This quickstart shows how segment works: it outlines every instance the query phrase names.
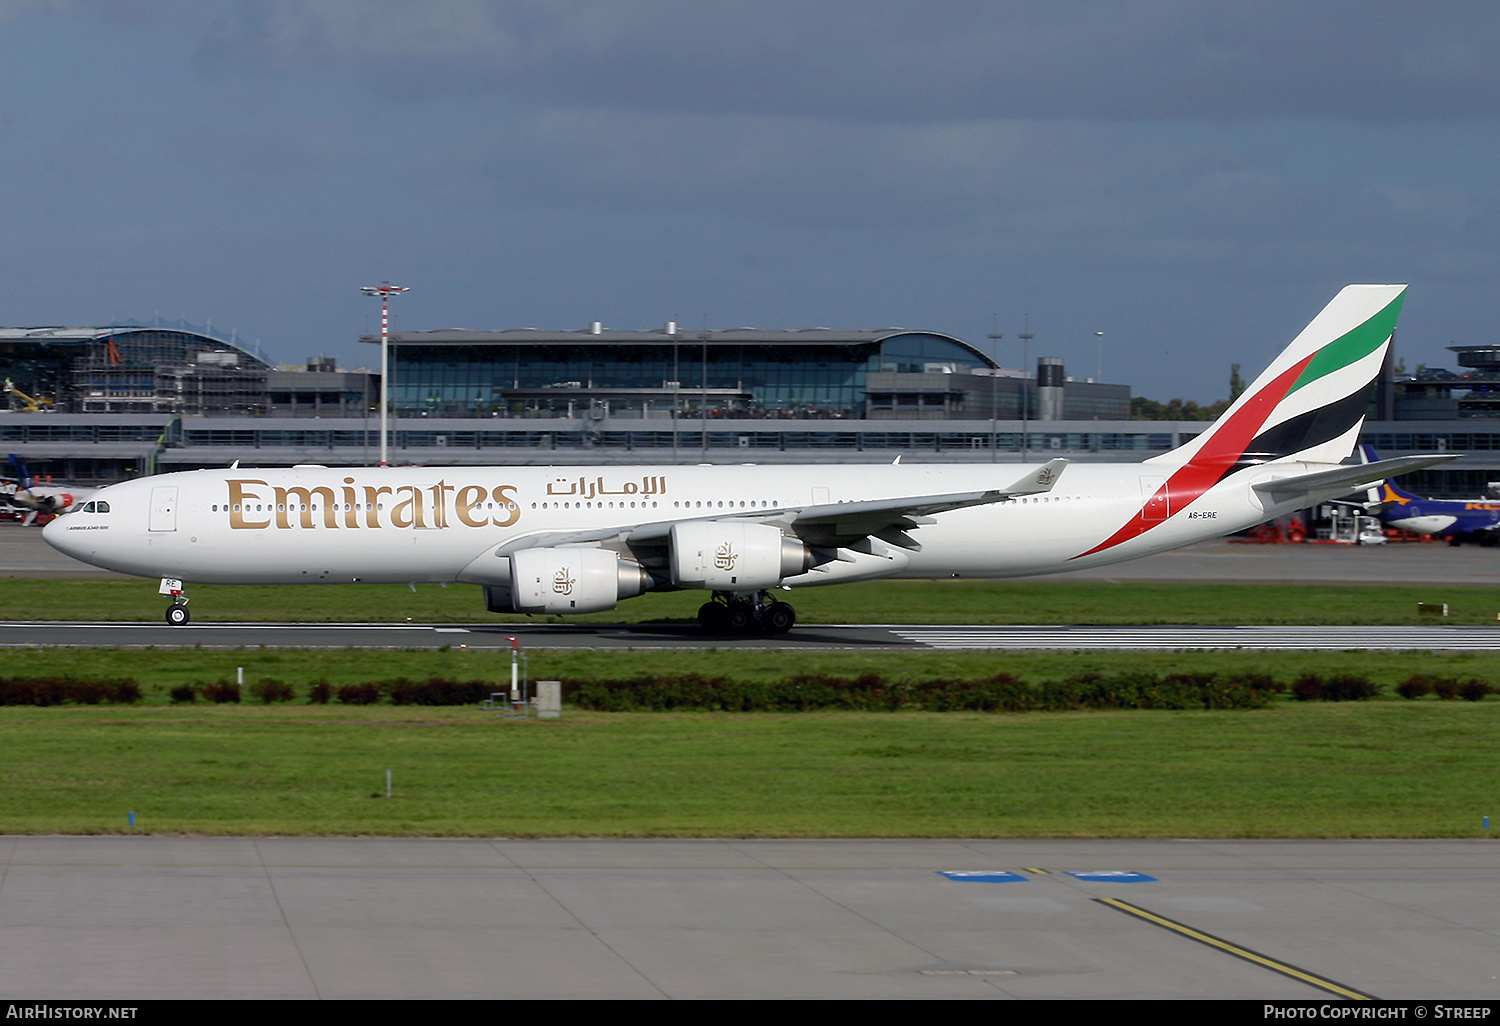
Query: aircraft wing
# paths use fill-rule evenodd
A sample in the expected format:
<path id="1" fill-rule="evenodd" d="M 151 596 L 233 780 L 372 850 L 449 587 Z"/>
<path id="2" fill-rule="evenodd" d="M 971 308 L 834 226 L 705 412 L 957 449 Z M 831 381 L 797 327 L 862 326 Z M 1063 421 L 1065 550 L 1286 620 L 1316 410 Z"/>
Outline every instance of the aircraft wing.
<path id="1" fill-rule="evenodd" d="M 717 511 L 699 516 L 687 516 L 637 525 L 575 531 L 544 531 L 512 538 L 494 551 L 500 557 L 522 549 L 567 545 L 623 543 L 633 548 L 665 544 L 673 524 L 697 520 L 734 520 L 777 525 L 814 548 L 837 548 L 874 536 L 906 549 L 916 550 L 921 547 L 904 532 L 931 522 L 930 515 L 955 509 L 1004 501 L 1014 497 L 1049 492 L 1069 461 L 1059 458 L 1040 465 L 1006 487 L 967 492 L 908 496 L 887 499 L 758 510 Z"/>
<path id="2" fill-rule="evenodd" d="M 1255 483 L 1253 489 L 1274 503 L 1281 503 L 1303 495 L 1311 496 L 1325 494 L 1334 488 L 1334 494 L 1340 494 L 1339 489 L 1352 492 L 1368 488 L 1391 476 L 1435 465 L 1457 458 L 1462 454 L 1433 454 L 1399 457 L 1374 462 L 1341 466 L 1325 471 L 1289 475 Z"/>
<path id="3" fill-rule="evenodd" d="M 810 506 L 787 512 L 781 518 L 790 531 L 815 548 L 835 548 L 857 543 L 872 535 L 901 548 L 916 551 L 921 547 L 905 531 L 930 523 L 933 514 L 960 508 L 994 503 L 1020 496 L 1044 493 L 1051 490 L 1069 461 L 1059 458 L 1042 465 L 1005 488 L 953 494 L 906 497 L 894 499 Z"/>

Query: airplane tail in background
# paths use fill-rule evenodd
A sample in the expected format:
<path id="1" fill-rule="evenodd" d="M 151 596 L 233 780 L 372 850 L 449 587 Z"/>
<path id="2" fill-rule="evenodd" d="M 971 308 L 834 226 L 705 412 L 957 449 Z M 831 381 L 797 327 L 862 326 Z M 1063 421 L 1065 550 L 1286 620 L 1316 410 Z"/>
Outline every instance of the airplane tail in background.
<path id="1" fill-rule="evenodd" d="M 1368 489 L 1365 501 L 1370 504 L 1404 505 L 1410 502 L 1424 498 L 1398 486 L 1391 480 L 1387 479 Z M 1373 447 L 1367 444 L 1361 444 L 1359 450 L 1363 463 L 1379 463 L 1379 457 Z"/>
<path id="2" fill-rule="evenodd" d="M 1403 298 L 1406 285 L 1351 285 L 1344 288 L 1207 431 L 1174 451 L 1149 459 L 1147 463 L 1197 467 L 1217 480 L 1242 467 L 1287 458 L 1310 462 L 1336 464 L 1350 456 L 1374 391 Z"/>
<path id="3" fill-rule="evenodd" d="M 1396 485 L 1390 480 L 1385 480 L 1382 484 L 1370 490 L 1370 501 L 1374 503 L 1382 503 L 1388 506 L 1402 506 L 1413 501 L 1420 501 L 1423 497 L 1403 489 Z"/>
<path id="4" fill-rule="evenodd" d="M 31 488 L 35 482 L 29 471 L 23 458 L 16 454 L 9 454 L 9 461 L 12 471 L 16 478 L 16 483 L 17 490 L 26 490 Z"/>

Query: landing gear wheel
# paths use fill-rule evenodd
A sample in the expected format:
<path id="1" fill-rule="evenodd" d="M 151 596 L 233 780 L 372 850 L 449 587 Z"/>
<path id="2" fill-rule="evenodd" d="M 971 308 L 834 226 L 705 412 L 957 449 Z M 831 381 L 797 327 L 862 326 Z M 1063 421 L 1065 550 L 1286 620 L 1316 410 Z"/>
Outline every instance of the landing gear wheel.
<path id="1" fill-rule="evenodd" d="M 780 634 L 788 632 L 796 622 L 795 610 L 791 605 L 783 602 L 774 602 L 764 611 L 763 618 L 764 627 L 768 633 Z"/>
<path id="2" fill-rule="evenodd" d="M 186 625 L 189 622 L 190 616 L 188 609 L 185 605 L 175 604 L 166 611 L 166 621 L 169 625 L 176 626 Z"/>
<path id="3" fill-rule="evenodd" d="M 724 605 L 717 602 L 709 602 L 702 605 L 698 612 L 698 620 L 701 630 L 712 633 L 723 633 L 729 628 L 729 609 Z"/>
<path id="4" fill-rule="evenodd" d="M 754 629 L 756 625 L 753 606 L 746 602 L 734 602 L 727 609 L 727 625 L 730 630 L 736 633 L 746 633 Z"/>

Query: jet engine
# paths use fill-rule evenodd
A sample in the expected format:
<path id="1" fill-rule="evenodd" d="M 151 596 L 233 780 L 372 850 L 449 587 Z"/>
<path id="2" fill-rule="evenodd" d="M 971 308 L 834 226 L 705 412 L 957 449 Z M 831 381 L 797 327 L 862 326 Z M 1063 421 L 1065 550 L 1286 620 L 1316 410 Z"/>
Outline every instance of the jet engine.
<path id="1" fill-rule="evenodd" d="M 703 588 L 718 591 L 758 591 L 776 586 L 782 579 L 807 572 L 812 563 L 811 553 L 801 541 L 786 536 L 775 526 L 725 521 L 675 523 L 671 530 L 670 566 L 673 585 L 684 588 Z"/>
<path id="2" fill-rule="evenodd" d="M 524 549 L 510 555 L 509 601 L 515 612 L 573 614 L 611 610 L 622 599 L 640 595 L 650 584 L 649 575 L 637 564 L 621 559 L 614 551 L 598 548 L 558 547 Z M 492 589 L 486 588 L 487 600 Z"/>

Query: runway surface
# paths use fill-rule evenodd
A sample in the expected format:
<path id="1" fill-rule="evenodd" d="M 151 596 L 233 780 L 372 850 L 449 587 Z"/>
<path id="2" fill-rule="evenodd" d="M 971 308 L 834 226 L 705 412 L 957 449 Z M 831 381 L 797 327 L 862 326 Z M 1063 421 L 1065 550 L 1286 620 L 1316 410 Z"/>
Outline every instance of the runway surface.
<path id="1" fill-rule="evenodd" d="M 0 647 L 47 646 L 193 648 L 437 648 L 508 649 L 514 636 L 528 649 L 627 649 L 636 651 L 734 648 L 756 650 L 817 651 L 865 651 L 921 648 L 953 650 L 1262 650 L 1473 651 L 1500 648 L 1500 627 L 1281 627 L 1259 626 L 1219 627 L 1175 626 L 1117 627 L 925 625 L 817 625 L 774 636 L 707 636 L 691 626 L 612 625 L 567 625 L 265 624 L 261 623 L 184 625 L 121 623 L 68 623 L 0 622 Z"/>
<path id="2" fill-rule="evenodd" d="M 0 837 L 0 925 L 8 953 L 0 962 L 0 990 L 10 998 L 987 998 L 1417 999 L 1490 1000 L 1500 991 L 1500 848 L 1486 841 L 1010 841 L 610 840 L 9 837 Z"/>

